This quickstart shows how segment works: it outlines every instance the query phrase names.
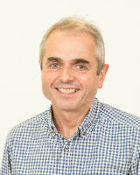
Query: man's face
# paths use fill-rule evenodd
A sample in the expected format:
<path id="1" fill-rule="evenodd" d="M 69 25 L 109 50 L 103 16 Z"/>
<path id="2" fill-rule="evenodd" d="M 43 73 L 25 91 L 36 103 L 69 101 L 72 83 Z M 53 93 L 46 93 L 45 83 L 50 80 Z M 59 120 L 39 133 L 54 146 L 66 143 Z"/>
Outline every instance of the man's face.
<path id="1" fill-rule="evenodd" d="M 46 43 L 46 47 L 43 58 L 42 63 L 42 87 L 44 95 L 49 99 L 52 103 L 53 108 L 57 110 L 68 111 L 77 111 L 86 107 L 90 107 L 97 91 L 97 89 L 102 87 L 103 82 L 106 72 L 108 68 L 108 65 L 105 65 L 103 70 L 101 72 L 97 77 L 97 62 L 94 55 L 96 46 L 95 47 L 95 42 L 93 38 L 88 34 L 84 33 L 80 33 L 69 31 L 63 31 L 57 30 L 52 32 L 48 38 Z"/>

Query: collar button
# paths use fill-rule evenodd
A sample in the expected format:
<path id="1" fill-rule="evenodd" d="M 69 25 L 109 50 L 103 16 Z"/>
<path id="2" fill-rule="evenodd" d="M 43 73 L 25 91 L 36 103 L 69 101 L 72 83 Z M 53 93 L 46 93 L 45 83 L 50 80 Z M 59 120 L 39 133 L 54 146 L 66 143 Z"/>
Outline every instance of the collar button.
<path id="1" fill-rule="evenodd" d="M 52 133 L 53 135 L 55 132 L 53 128 Z"/>
<path id="2" fill-rule="evenodd" d="M 68 152 L 68 148 L 64 148 L 64 152 Z"/>
<path id="3" fill-rule="evenodd" d="M 82 134 L 85 136 L 88 134 L 85 132 Z"/>

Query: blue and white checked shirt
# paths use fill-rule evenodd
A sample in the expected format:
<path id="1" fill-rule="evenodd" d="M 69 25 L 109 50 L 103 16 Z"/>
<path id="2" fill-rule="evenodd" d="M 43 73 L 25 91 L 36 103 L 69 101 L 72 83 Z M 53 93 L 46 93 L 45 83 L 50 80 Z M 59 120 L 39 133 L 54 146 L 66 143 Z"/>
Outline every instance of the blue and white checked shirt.
<path id="1" fill-rule="evenodd" d="M 74 136 L 70 139 L 66 139 L 60 135 L 58 133 L 53 123 L 51 115 L 51 109 L 44 112 L 20 124 L 12 129 L 7 138 L 2 164 L 1 175 L 94 175 L 140 175 L 139 161 L 140 159 L 140 119 L 136 117 L 105 104 L 101 103 L 95 98 L 91 108 L 84 121 L 78 128 Z"/>

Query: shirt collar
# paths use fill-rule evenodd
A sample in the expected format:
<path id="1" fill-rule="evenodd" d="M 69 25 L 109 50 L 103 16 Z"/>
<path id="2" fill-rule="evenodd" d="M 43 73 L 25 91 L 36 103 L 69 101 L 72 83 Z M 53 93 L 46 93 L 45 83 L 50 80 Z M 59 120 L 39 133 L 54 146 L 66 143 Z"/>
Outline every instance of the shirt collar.
<path id="1" fill-rule="evenodd" d="M 48 123 L 50 132 L 55 132 L 53 131 L 57 129 L 56 128 L 53 121 L 52 116 L 52 105 L 49 109 L 48 118 Z"/>
<path id="2" fill-rule="evenodd" d="M 98 114 L 99 106 L 99 102 L 97 98 L 94 98 L 90 109 L 84 120 L 78 128 L 80 132 L 80 135 L 84 135 L 88 133 L 91 129 L 92 126 L 92 130 L 93 129 L 97 121 L 98 117 L 97 112 Z"/>
<path id="3" fill-rule="evenodd" d="M 78 128 L 76 133 L 78 133 L 81 135 L 79 136 L 84 135 L 86 134 L 84 133 L 87 133 L 91 127 L 92 125 L 92 129 L 94 127 L 97 121 L 98 115 L 97 115 L 99 107 L 99 102 L 97 98 L 94 98 L 90 109 L 84 120 Z M 52 105 L 49 110 L 48 121 L 49 128 L 50 132 L 54 133 L 58 133 L 53 121 L 52 116 Z"/>

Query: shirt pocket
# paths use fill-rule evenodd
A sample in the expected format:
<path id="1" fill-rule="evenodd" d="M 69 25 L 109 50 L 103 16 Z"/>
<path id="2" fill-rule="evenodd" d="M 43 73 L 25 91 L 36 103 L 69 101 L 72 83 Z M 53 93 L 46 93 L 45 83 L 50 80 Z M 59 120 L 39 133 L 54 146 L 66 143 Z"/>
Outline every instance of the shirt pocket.
<path id="1" fill-rule="evenodd" d="M 122 165 L 120 166 L 116 163 L 117 164 L 113 163 L 108 163 L 106 164 L 99 165 L 97 164 L 92 165 L 88 166 L 90 165 L 85 165 L 82 170 L 83 170 L 82 175 L 129 175 L 129 172 L 130 168 L 128 167 L 124 168 L 126 167 Z"/>

